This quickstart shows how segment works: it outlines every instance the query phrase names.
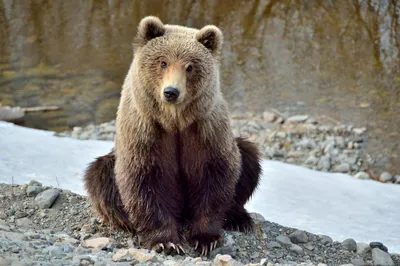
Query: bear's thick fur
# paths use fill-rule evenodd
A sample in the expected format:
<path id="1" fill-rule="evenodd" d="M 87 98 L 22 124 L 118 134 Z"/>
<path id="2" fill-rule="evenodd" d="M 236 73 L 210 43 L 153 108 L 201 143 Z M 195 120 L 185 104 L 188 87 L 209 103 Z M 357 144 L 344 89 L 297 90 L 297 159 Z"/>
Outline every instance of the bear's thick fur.
<path id="1" fill-rule="evenodd" d="M 95 209 L 104 221 L 115 227 L 134 232 L 148 248 L 161 247 L 175 247 L 178 251 L 184 239 L 184 227 L 188 228 L 187 241 L 204 254 L 213 249 L 220 238 L 222 229 L 248 231 L 252 229 L 252 221 L 244 206 L 258 184 L 261 170 L 258 149 L 254 144 L 241 138 L 234 138 L 230 125 L 227 105 L 220 91 L 219 68 L 223 37 L 221 31 L 215 26 L 205 26 L 201 30 L 175 25 L 165 25 L 156 17 L 150 16 L 141 19 L 134 45 L 134 58 L 124 83 L 117 115 L 117 128 L 114 150 L 93 162 L 88 168 L 85 175 L 85 186 Z"/>

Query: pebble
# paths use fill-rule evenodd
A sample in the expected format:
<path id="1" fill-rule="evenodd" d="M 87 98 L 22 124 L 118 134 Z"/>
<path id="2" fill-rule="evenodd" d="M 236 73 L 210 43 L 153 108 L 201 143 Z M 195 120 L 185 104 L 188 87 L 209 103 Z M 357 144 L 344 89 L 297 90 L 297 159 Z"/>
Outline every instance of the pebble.
<path id="1" fill-rule="evenodd" d="M 281 246 L 286 247 L 290 247 L 292 244 L 290 239 L 289 238 L 289 237 L 282 235 L 280 235 L 276 237 L 276 240 Z"/>
<path id="2" fill-rule="evenodd" d="M 331 167 L 331 158 L 329 156 L 325 155 L 326 156 L 321 157 L 318 163 L 318 169 L 324 171 L 329 171 L 329 170 Z"/>
<path id="3" fill-rule="evenodd" d="M 291 123 L 303 123 L 310 117 L 307 115 L 294 115 L 296 116 L 292 116 L 287 119 L 286 122 Z"/>
<path id="4" fill-rule="evenodd" d="M 24 218 L 17 219 L 15 222 L 18 227 L 23 228 L 31 228 L 32 226 L 32 221 L 28 218 L 24 217 Z"/>
<path id="5" fill-rule="evenodd" d="M 368 173 L 362 171 L 360 172 L 359 172 L 355 175 L 354 176 L 355 178 L 363 180 L 367 180 L 371 178 L 370 177 Z"/>
<path id="6" fill-rule="evenodd" d="M 114 245 L 114 240 L 110 238 L 104 237 L 101 237 L 97 238 L 93 238 L 84 240 L 81 245 L 85 248 L 97 248 L 101 249 L 113 247 Z"/>
<path id="7" fill-rule="evenodd" d="M 120 249 L 113 255 L 112 260 L 116 262 L 120 262 L 130 260 L 132 259 L 132 256 L 130 254 L 128 249 Z"/>
<path id="8" fill-rule="evenodd" d="M 373 248 L 372 251 L 372 257 L 374 265 L 375 266 L 394 266 L 394 263 L 390 255 L 384 251 L 378 248 Z"/>
<path id="9" fill-rule="evenodd" d="M 352 259 L 351 262 L 354 266 L 364 266 L 368 265 L 364 262 L 364 260 L 360 258 L 355 258 L 357 259 Z"/>
<path id="10" fill-rule="evenodd" d="M 383 251 L 388 252 L 388 248 L 380 242 L 372 242 L 368 245 L 370 245 L 371 249 L 377 248 L 382 250 Z"/>
<path id="11" fill-rule="evenodd" d="M 297 230 L 290 234 L 289 237 L 292 243 L 296 244 L 303 243 L 307 243 L 308 241 L 308 237 L 306 233 L 304 231 L 300 230 Z"/>
<path id="12" fill-rule="evenodd" d="M 365 243 L 357 243 L 357 254 L 365 254 L 371 250 L 371 249 L 370 245 L 369 245 Z"/>
<path id="13" fill-rule="evenodd" d="M 217 266 L 239 266 L 243 265 L 243 264 L 235 260 L 229 255 L 217 255 L 214 260 L 214 265 Z"/>
<path id="14" fill-rule="evenodd" d="M 269 242 L 268 242 L 266 246 L 267 246 L 268 249 L 279 248 L 283 247 L 277 242 L 273 241 Z"/>
<path id="15" fill-rule="evenodd" d="M 341 243 L 347 250 L 352 251 L 357 251 L 357 244 L 355 240 L 350 238 L 345 240 Z"/>
<path id="16" fill-rule="evenodd" d="M 129 251 L 129 253 L 132 257 L 133 258 L 140 262 L 147 262 L 153 260 L 153 259 L 155 256 L 155 254 L 150 252 L 146 250 L 138 249 L 134 248 L 130 248 Z"/>
<path id="17" fill-rule="evenodd" d="M 304 253 L 303 249 L 299 246 L 295 244 L 293 244 L 290 246 L 290 250 L 293 251 L 298 254 L 302 254 Z"/>
<path id="18" fill-rule="evenodd" d="M 393 177 L 392 176 L 391 174 L 387 172 L 383 172 L 379 177 L 379 181 L 384 182 L 391 182 Z"/>
<path id="19" fill-rule="evenodd" d="M 59 195 L 59 190 L 57 189 L 49 189 L 42 192 L 36 196 L 35 200 L 40 209 L 46 209 L 50 208 Z"/>
<path id="20" fill-rule="evenodd" d="M 335 172 L 342 173 L 346 173 L 350 171 L 350 165 L 347 163 L 342 163 L 340 164 L 335 166 L 333 170 Z"/>
<path id="21" fill-rule="evenodd" d="M 264 112 L 263 112 L 262 116 L 264 121 L 268 123 L 271 123 L 275 121 L 277 117 L 276 114 L 271 112 L 266 111 Z"/>

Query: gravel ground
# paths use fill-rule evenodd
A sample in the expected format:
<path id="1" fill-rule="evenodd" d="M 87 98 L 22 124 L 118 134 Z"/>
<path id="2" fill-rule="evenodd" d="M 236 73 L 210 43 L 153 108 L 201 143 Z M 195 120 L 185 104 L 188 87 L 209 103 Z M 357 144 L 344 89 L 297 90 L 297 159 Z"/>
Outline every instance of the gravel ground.
<path id="1" fill-rule="evenodd" d="M 263 157 L 267 159 L 277 160 L 321 171 L 347 173 L 359 179 L 372 179 L 382 182 L 400 184 L 400 176 L 392 173 L 372 171 L 375 159 L 365 152 L 364 146 L 367 140 L 366 128 L 356 128 L 351 125 L 344 125 L 327 118 L 320 121 L 306 115 L 298 115 L 285 118 L 276 111 L 267 111 L 262 114 L 255 114 L 240 110 L 236 110 L 231 116 L 231 122 L 235 135 L 248 137 L 259 144 Z M 71 131 L 57 133 L 58 136 L 69 137 L 80 139 L 114 140 L 116 126 L 114 120 L 100 125 L 90 125 L 86 127 L 76 127 Z"/>
<path id="2" fill-rule="evenodd" d="M 137 247 L 134 237 L 119 231 L 110 232 L 108 228 L 101 227 L 91 211 L 91 207 L 86 197 L 52 187 L 45 187 L 34 180 L 28 184 L 15 186 L 0 183 L 0 266 L 7 265 L 142 265 L 284 265 L 356 265 L 400 265 L 400 255 L 391 254 L 383 244 L 378 242 L 366 243 L 358 243 L 352 239 L 347 239 L 341 243 L 333 240 L 328 236 L 318 235 L 266 221 L 260 215 L 252 214 L 256 222 L 256 232 L 247 234 L 235 232 L 224 232 L 224 242 L 207 257 L 201 257 L 185 245 L 186 255 L 160 254 Z"/>

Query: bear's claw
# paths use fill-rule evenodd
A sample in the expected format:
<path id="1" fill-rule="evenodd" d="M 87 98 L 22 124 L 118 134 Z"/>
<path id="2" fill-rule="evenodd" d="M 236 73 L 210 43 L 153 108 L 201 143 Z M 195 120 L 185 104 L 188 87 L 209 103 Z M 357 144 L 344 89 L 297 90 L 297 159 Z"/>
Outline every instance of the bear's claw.
<path id="1" fill-rule="evenodd" d="M 154 250 L 157 252 L 160 252 L 170 250 L 175 250 L 179 255 L 182 251 L 182 253 L 185 253 L 185 251 L 181 245 L 179 244 L 175 244 L 171 242 L 169 242 L 164 245 L 163 243 L 159 243 L 154 246 L 153 249 Z"/>
<path id="2" fill-rule="evenodd" d="M 212 252 L 217 246 L 218 242 L 218 240 L 215 241 L 210 243 L 209 250 L 207 245 L 201 245 L 202 249 L 201 247 L 201 256 L 207 256 L 208 252 Z M 195 250 L 197 250 L 199 246 L 199 242 L 198 239 L 195 243 L 194 251 Z"/>

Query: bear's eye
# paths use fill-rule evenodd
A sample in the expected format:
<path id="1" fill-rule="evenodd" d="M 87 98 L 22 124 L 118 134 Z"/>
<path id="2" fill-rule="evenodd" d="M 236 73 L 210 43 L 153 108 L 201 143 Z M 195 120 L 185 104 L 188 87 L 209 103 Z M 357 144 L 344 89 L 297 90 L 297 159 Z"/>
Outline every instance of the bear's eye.
<path id="1" fill-rule="evenodd" d="M 192 65 L 189 65 L 186 70 L 187 72 L 191 72 L 193 68 Z"/>
<path id="2" fill-rule="evenodd" d="M 162 61 L 161 64 L 161 68 L 166 68 L 167 67 L 167 63 L 164 61 Z"/>

